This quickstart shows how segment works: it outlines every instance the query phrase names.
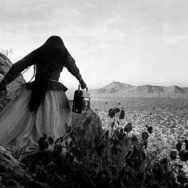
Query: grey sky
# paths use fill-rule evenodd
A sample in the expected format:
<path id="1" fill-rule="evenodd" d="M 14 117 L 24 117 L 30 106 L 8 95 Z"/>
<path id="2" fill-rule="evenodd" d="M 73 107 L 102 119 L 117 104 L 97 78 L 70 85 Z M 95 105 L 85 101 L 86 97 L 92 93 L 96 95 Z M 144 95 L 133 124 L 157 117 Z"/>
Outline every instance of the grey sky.
<path id="1" fill-rule="evenodd" d="M 100 87 L 113 81 L 119 81 L 135 85 L 145 84 L 164 85 L 173 85 L 188 86 L 188 78 L 187 74 L 188 66 L 188 22 L 188 0 L 26 0 L 0 0 L 0 49 L 13 49 L 13 57 L 22 57 L 31 51 L 43 44 L 50 35 L 60 35 L 77 63 L 83 76 L 90 87 Z M 61 80 L 65 85 L 73 87 L 77 86 L 77 80 L 65 71 L 61 75 Z M 25 73 L 28 79 L 32 75 Z"/>

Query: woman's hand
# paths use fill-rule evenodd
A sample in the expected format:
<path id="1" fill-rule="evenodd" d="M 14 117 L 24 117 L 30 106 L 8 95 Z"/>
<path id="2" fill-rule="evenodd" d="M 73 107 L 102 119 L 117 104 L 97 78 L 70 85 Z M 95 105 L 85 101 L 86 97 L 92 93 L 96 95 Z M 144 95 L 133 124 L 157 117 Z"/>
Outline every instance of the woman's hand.
<path id="1" fill-rule="evenodd" d="M 87 88 L 87 84 L 85 83 L 83 79 L 82 79 L 79 81 L 82 89 L 83 89 Z"/>

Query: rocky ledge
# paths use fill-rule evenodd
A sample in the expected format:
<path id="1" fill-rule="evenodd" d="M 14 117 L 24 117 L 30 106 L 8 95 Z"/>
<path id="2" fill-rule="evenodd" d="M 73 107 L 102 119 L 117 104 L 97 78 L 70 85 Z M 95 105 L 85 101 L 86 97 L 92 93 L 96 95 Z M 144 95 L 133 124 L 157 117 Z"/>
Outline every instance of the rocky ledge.
<path id="1" fill-rule="evenodd" d="M 1 93 L 0 98 L 0 111 L 5 107 L 8 102 L 16 96 L 16 92 L 25 82 L 24 78 L 20 74 L 20 76 L 7 86 L 7 95 L 2 95 Z M 11 62 L 4 54 L 0 53 L 0 80 L 2 80 L 4 76 L 8 71 L 11 68 L 12 64 Z"/>

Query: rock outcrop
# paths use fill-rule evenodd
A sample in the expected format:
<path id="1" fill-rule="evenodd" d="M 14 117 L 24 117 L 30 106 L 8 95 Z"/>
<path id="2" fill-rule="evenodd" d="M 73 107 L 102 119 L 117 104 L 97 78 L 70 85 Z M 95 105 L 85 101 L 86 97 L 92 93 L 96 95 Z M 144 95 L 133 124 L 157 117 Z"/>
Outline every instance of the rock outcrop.
<path id="1" fill-rule="evenodd" d="M 91 110 L 86 111 L 88 112 L 82 113 L 73 113 L 72 118 L 72 125 L 73 129 L 78 131 L 79 133 L 84 132 L 84 134 L 87 138 L 86 139 L 91 141 L 92 142 L 94 141 L 101 132 L 102 130 L 102 126 L 101 121 L 99 117 L 96 113 Z"/>
<path id="2" fill-rule="evenodd" d="M 32 174 L 29 173 L 24 164 L 23 164 L 12 156 L 9 152 L 2 147 L 0 145 L 0 186 L 1 188 L 16 187 L 48 187 L 43 184 L 33 179 Z"/>
<path id="3" fill-rule="evenodd" d="M 7 86 L 7 93 L 6 95 L 2 95 L 1 93 L 0 98 L 0 111 L 4 108 L 9 101 L 15 97 L 16 93 L 16 92 L 25 82 L 24 78 L 22 77 L 24 76 L 20 76 L 17 78 L 11 83 Z M 11 62 L 4 54 L 0 53 L 0 80 L 2 80 L 4 76 L 8 71 L 11 68 L 12 64 Z"/>

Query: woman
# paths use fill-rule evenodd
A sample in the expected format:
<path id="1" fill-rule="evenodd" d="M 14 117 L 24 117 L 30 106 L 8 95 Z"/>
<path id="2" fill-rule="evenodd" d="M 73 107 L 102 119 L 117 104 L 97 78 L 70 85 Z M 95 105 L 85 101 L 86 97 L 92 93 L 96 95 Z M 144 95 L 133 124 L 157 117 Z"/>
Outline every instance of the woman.
<path id="1" fill-rule="evenodd" d="M 13 152 L 14 155 L 20 156 L 38 146 L 37 142 L 43 134 L 56 138 L 60 137 L 65 133 L 67 124 L 69 127 L 71 123 L 71 113 L 68 100 L 65 94 L 66 88 L 62 83 L 58 82 L 60 73 L 64 67 L 77 78 L 81 85 L 82 89 L 87 87 L 80 74 L 79 70 L 76 65 L 74 60 L 69 53 L 60 37 L 56 36 L 51 36 L 42 46 L 35 50 L 13 65 L 0 84 L 0 91 L 6 91 L 6 85 L 13 81 L 23 70 L 32 65 L 34 65 L 34 74 L 35 78 L 34 82 L 26 83 L 16 98 L 8 104 L 6 108 L 0 113 L 0 145 Z"/>

